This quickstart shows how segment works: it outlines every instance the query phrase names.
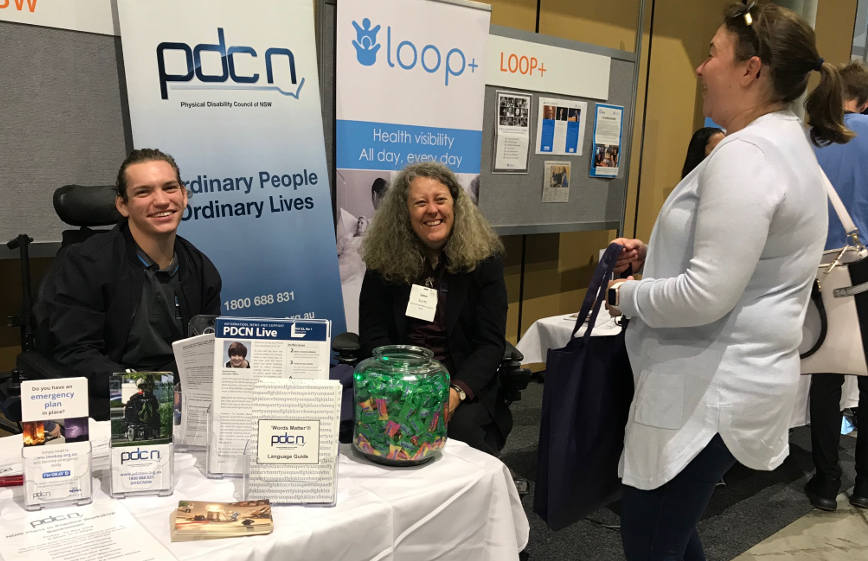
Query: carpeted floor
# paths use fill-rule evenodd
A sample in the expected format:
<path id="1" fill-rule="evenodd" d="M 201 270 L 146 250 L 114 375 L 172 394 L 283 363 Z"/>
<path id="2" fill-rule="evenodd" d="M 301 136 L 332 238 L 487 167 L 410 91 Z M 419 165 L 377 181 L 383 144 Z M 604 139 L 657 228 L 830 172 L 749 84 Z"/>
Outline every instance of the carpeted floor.
<path id="1" fill-rule="evenodd" d="M 737 465 L 725 477 L 727 485 L 717 489 L 699 527 L 707 558 L 713 561 L 728 561 L 809 512 L 811 507 L 801 490 L 812 468 L 808 426 L 791 430 L 790 441 L 790 455 L 781 467 L 772 472 L 759 472 Z M 543 385 L 532 381 L 520 401 L 512 404 L 514 427 L 502 454 L 502 460 L 518 475 L 530 480 L 530 493 L 522 499 L 530 524 L 530 540 L 526 551 L 532 561 L 623 561 L 618 524 L 618 503 L 600 510 L 587 519 L 556 532 L 550 530 L 542 519 L 532 511 L 534 482 L 536 478 L 536 458 Z M 842 438 L 841 462 L 844 473 L 844 489 L 853 485 L 853 452 L 855 438 Z"/>

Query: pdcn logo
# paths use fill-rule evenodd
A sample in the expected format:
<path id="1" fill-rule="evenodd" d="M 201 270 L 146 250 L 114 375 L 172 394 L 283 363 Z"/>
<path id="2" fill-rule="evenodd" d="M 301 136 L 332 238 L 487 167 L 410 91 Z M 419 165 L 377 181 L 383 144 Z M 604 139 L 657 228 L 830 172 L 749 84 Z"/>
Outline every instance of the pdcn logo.
<path id="1" fill-rule="evenodd" d="M 294 449 L 305 445 L 305 437 L 302 435 L 295 435 L 285 432 L 281 435 L 272 435 L 270 443 L 272 447 Z"/>
<path id="2" fill-rule="evenodd" d="M 184 83 L 193 81 L 194 77 L 199 81 L 209 85 L 185 85 L 173 86 L 173 89 L 204 90 L 274 90 L 284 95 L 298 99 L 305 80 L 303 76 L 298 82 L 294 56 L 290 49 L 279 47 L 269 47 L 264 54 L 264 67 L 267 85 L 260 85 L 261 72 L 242 73 L 236 63 L 261 69 L 263 63 L 256 50 L 250 46 L 231 46 L 227 48 L 223 27 L 217 27 L 217 44 L 200 44 L 193 46 L 180 42 L 163 42 L 156 46 L 156 52 L 161 98 L 168 99 L 168 86 L 169 82 Z M 173 51 L 182 52 L 187 69 L 182 73 L 171 73 L 167 71 L 166 53 Z M 216 52 L 220 57 L 220 72 L 216 74 L 206 74 L 202 67 L 203 53 Z M 275 84 L 275 64 L 288 64 L 290 84 L 279 85 Z"/>
<path id="3" fill-rule="evenodd" d="M 159 450 L 150 450 L 137 448 L 134 450 L 121 452 L 120 459 L 122 465 L 127 462 L 148 461 L 155 460 L 159 461 L 161 456 Z"/>
<path id="4" fill-rule="evenodd" d="M 31 528 L 35 528 L 46 524 L 50 524 L 54 522 L 69 520 L 74 520 L 81 519 L 82 515 L 80 513 L 71 513 L 54 515 L 43 519 L 31 521 Z"/>
<path id="5" fill-rule="evenodd" d="M 398 41 L 397 32 L 393 43 L 393 26 L 387 26 L 385 47 L 386 63 L 390 68 L 398 67 L 406 71 L 412 71 L 419 68 L 430 74 L 439 74 L 443 76 L 445 86 L 449 86 L 450 78 L 458 78 L 469 68 L 472 74 L 478 67 L 474 57 L 468 62 L 466 55 L 460 48 L 454 47 L 443 53 L 444 49 L 429 43 L 420 47 L 414 42 L 408 39 Z M 372 27 L 370 18 L 364 18 L 360 24 L 356 21 L 352 22 L 356 32 L 356 38 L 351 42 L 356 52 L 356 60 L 363 66 L 372 66 L 376 63 L 381 44 L 377 42 L 377 35 L 381 28 L 380 24 Z"/>

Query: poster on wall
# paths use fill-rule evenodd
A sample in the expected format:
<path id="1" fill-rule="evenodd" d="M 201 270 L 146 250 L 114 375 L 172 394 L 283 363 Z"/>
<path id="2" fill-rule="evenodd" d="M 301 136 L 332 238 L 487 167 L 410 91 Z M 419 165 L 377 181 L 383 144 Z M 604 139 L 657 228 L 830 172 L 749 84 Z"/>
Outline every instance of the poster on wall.
<path id="1" fill-rule="evenodd" d="M 605 104 L 596 104 L 596 111 L 593 138 L 593 149 L 590 173 L 590 177 L 617 177 L 619 169 L 623 113 L 624 107 Z"/>
<path id="2" fill-rule="evenodd" d="M 493 172 L 527 172 L 528 150 L 530 134 L 529 127 L 531 104 L 531 96 L 513 92 L 497 91 L 495 138 L 495 150 Z"/>
<path id="3" fill-rule="evenodd" d="M 225 0 L 153 1 L 118 0 L 118 6 L 133 139 L 135 147 L 157 147 L 175 157 L 190 195 L 179 232 L 212 259 L 223 279 L 221 314 L 232 315 L 330 319 L 338 332 L 344 331 L 344 324 L 321 115 L 312 4 L 306 1 L 259 0 L 254 11 L 249 5 Z"/>
<path id="4" fill-rule="evenodd" d="M 358 300 L 365 269 L 360 250 L 365 231 L 393 176 L 408 164 L 427 161 L 437 161 L 449 166 L 475 201 L 477 197 L 481 154 L 484 84 L 483 64 L 491 10 L 488 6 L 474 7 L 424 0 L 369 0 L 365 2 L 339 2 L 337 11 L 336 54 L 336 143 L 337 243 L 340 275 L 348 327 L 355 332 L 358 324 Z"/>
<path id="5" fill-rule="evenodd" d="M 567 155 L 582 156 L 582 149 L 587 108 L 587 102 L 558 98 L 549 98 L 541 97 L 538 102 L 538 120 L 536 150 L 536 154 Z"/>
<path id="6" fill-rule="evenodd" d="M 543 187 L 542 192 L 542 202 L 547 203 L 564 203 L 569 202 L 569 193 L 571 166 L 570 162 L 566 161 L 546 161 L 544 164 Z"/>

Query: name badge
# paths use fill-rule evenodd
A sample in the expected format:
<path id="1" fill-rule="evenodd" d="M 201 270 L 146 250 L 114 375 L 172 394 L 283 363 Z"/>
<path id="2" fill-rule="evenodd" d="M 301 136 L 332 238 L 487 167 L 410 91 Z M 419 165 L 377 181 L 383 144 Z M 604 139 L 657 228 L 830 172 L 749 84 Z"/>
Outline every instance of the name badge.
<path id="1" fill-rule="evenodd" d="M 434 320 L 438 301 L 437 290 L 432 288 L 425 287 L 417 284 L 413 284 L 411 290 L 406 312 L 407 316 L 430 322 Z"/>

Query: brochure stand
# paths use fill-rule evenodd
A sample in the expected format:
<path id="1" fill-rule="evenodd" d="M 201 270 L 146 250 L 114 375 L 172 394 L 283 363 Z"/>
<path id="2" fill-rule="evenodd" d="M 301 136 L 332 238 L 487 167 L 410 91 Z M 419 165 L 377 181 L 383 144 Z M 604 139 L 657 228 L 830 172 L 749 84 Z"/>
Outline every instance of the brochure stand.
<path id="1" fill-rule="evenodd" d="M 207 437 L 207 444 L 205 456 L 205 476 L 210 479 L 223 479 L 227 474 L 220 471 L 217 467 L 216 463 L 212 458 L 212 453 L 216 458 L 217 452 L 215 448 L 217 440 L 214 432 L 214 420 L 213 418 L 214 410 L 213 404 L 208 406 L 207 415 L 206 431 Z"/>
<path id="2" fill-rule="evenodd" d="M 24 506 L 27 510 L 37 510 L 47 507 L 82 505 L 92 502 L 92 448 L 89 439 L 88 396 L 87 378 L 66 378 L 37 381 L 24 381 L 21 386 L 22 404 L 22 451 Z"/>
<path id="3" fill-rule="evenodd" d="M 23 465 L 25 509 L 33 511 L 49 507 L 78 506 L 92 503 L 92 459 L 91 442 L 64 444 L 35 449 L 28 446 L 22 449 L 22 461 Z"/>
<path id="4" fill-rule="evenodd" d="M 337 497 L 338 435 L 341 389 L 340 382 L 329 380 L 290 380 L 274 378 L 262 378 L 254 387 L 252 437 L 248 440 L 244 450 L 243 499 L 249 501 L 268 499 L 274 504 L 288 505 L 335 506 Z"/>
<path id="5" fill-rule="evenodd" d="M 172 494 L 174 487 L 174 447 L 172 439 L 174 404 L 174 393 L 173 374 L 169 372 L 128 372 L 114 374 L 110 381 L 111 435 L 111 477 L 110 484 L 111 496 L 115 498 L 143 495 L 167 496 Z"/>
<path id="6" fill-rule="evenodd" d="M 256 418 L 253 389 L 259 380 L 269 377 L 298 380 L 328 380 L 331 354 L 330 337 L 331 323 L 326 319 L 254 318 L 217 317 L 215 324 L 215 339 L 213 349 L 213 378 L 206 467 L 206 476 L 211 478 L 230 477 L 242 477 L 245 470 L 245 447 L 251 435 L 251 417 Z M 285 408 L 288 401 L 277 404 Z"/>

